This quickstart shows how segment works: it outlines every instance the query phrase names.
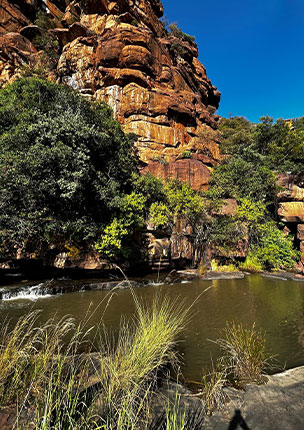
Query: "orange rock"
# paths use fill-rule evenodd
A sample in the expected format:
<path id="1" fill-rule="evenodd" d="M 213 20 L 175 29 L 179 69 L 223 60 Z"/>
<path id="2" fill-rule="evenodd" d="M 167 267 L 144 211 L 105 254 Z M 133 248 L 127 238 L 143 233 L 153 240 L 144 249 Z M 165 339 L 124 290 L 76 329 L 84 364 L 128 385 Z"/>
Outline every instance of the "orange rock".
<path id="1" fill-rule="evenodd" d="M 16 32 L 20 31 L 22 27 L 29 25 L 32 23 L 31 19 L 34 15 L 34 9 L 31 5 L 26 2 L 21 2 L 21 7 L 19 8 L 10 1 L 6 0 L 1 0 L 0 11 L 0 34 L 10 32 Z"/>
<path id="2" fill-rule="evenodd" d="M 304 222 L 304 202 L 284 202 L 279 204 L 278 214 L 281 218 L 283 222 Z"/>
<path id="3" fill-rule="evenodd" d="M 122 124 L 125 131 L 134 133 L 137 137 L 136 145 L 141 163 L 145 165 L 144 170 L 165 177 L 173 177 L 188 181 L 197 189 L 206 189 L 210 175 L 209 168 L 217 163 L 220 158 L 218 142 L 220 137 L 216 131 L 218 117 L 214 114 L 219 104 L 220 94 L 207 77 L 205 67 L 197 60 L 198 52 L 196 44 L 184 41 L 166 33 L 159 19 L 164 12 L 160 0 L 97 0 L 85 0 L 80 3 L 72 1 L 60 2 L 47 0 L 47 6 L 51 15 L 61 28 L 54 29 L 50 32 L 60 40 L 60 56 L 56 69 L 49 72 L 49 78 L 73 87 L 93 99 L 107 102 L 112 108 L 115 116 Z M 37 53 L 34 46 L 19 39 L 15 35 L 12 40 L 6 39 L 6 44 L 2 42 L 3 49 L 0 53 L 0 86 L 15 78 L 26 63 L 32 67 L 41 65 L 41 55 Z M 1 31 L 19 30 L 26 25 L 32 24 L 35 16 L 35 8 L 30 4 L 21 11 L 4 0 L 5 14 L 0 15 L 0 25 L 5 25 Z M 192 154 L 192 159 L 182 159 L 185 152 Z M 155 160 L 163 161 L 167 164 L 161 164 Z M 14 18 L 8 19 L 10 12 Z M 29 31 L 23 33 L 30 35 Z"/>
<path id="4" fill-rule="evenodd" d="M 183 182 L 187 182 L 196 190 L 203 190 L 207 188 L 210 177 L 210 172 L 208 168 L 202 163 L 196 160 L 190 159 L 185 159 L 174 161 L 168 163 L 164 162 L 160 159 L 159 161 L 152 161 L 143 169 L 143 173 L 149 172 L 153 174 L 154 176 L 159 177 L 171 179 L 177 179 Z"/>

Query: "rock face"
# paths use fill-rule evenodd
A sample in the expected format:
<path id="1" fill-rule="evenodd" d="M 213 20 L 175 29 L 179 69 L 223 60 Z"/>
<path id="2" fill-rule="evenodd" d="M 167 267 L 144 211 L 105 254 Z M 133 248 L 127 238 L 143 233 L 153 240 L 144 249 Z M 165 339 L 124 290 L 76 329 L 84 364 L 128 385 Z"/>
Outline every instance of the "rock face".
<path id="1" fill-rule="evenodd" d="M 295 241 L 298 245 L 302 255 L 299 263 L 296 268 L 297 271 L 304 273 L 304 190 L 302 182 L 296 183 L 300 181 L 291 175 L 285 174 L 278 177 L 278 185 L 282 188 L 278 195 L 279 202 L 278 207 L 278 214 L 282 221 L 286 224 L 284 228 L 284 233 L 287 235 L 293 235 Z"/>
<path id="2" fill-rule="evenodd" d="M 197 46 L 192 40 L 181 39 L 167 32 L 159 19 L 163 13 L 163 6 L 159 0 L 86 0 L 81 2 L 56 0 L 43 2 L 26 0 L 2 1 L 0 8 L 0 86 L 18 77 L 26 67 L 44 69 L 49 79 L 71 86 L 84 95 L 95 100 L 107 102 L 112 108 L 115 116 L 121 123 L 126 132 L 136 134 L 136 145 L 142 170 L 164 177 L 171 177 L 190 182 L 195 189 L 205 189 L 208 183 L 210 168 L 219 160 L 218 135 L 216 128 L 217 117 L 214 113 L 219 105 L 220 94 L 207 77 L 205 67 L 199 62 Z M 33 23 L 40 24 L 38 9 L 45 9 L 43 29 Z"/>
<path id="3" fill-rule="evenodd" d="M 282 221 L 288 223 L 293 222 L 297 223 L 302 222 L 304 222 L 304 202 L 297 201 L 295 202 L 283 202 L 279 204 L 278 213 L 279 216 L 281 217 Z"/>

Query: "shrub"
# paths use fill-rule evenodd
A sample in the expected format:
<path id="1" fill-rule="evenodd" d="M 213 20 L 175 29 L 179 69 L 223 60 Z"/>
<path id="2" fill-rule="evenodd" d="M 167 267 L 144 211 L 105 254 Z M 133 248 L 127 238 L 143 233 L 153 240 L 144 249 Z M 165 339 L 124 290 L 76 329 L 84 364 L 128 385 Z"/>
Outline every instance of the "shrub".
<path id="1" fill-rule="evenodd" d="M 214 258 L 211 262 L 211 269 L 212 271 L 225 272 L 237 272 L 238 270 L 238 269 L 235 265 L 231 264 L 225 265 L 219 265 L 219 264 Z"/>
<path id="2" fill-rule="evenodd" d="M 155 202 L 151 205 L 150 210 L 150 222 L 156 226 L 157 227 L 162 227 L 167 226 L 169 222 L 172 215 L 171 211 L 169 209 L 166 204 L 159 202 Z"/>
<path id="3" fill-rule="evenodd" d="M 255 328 L 255 324 L 253 324 L 252 328 L 246 328 L 241 324 L 231 323 L 227 323 L 224 333 L 224 338 L 215 340 L 216 342 L 221 348 L 224 353 L 222 361 L 226 367 L 229 374 L 230 372 L 234 378 L 243 383 L 246 382 L 256 382 L 260 383 L 263 379 L 262 375 L 265 368 L 269 363 L 270 356 L 266 354 L 266 342 L 265 338 L 260 331 Z"/>
<path id="4" fill-rule="evenodd" d="M 192 157 L 192 152 L 188 150 L 184 151 L 183 151 L 181 155 L 181 158 L 184 159 L 191 159 Z"/>
<path id="5" fill-rule="evenodd" d="M 275 226 L 274 223 L 267 223 L 259 227 L 261 238 L 258 246 L 257 246 L 251 250 L 265 270 L 266 269 L 291 269 L 300 257 L 301 253 L 294 248 L 292 239 L 288 237 L 285 237 L 284 233 Z"/>
<path id="6" fill-rule="evenodd" d="M 259 259 L 258 259 L 257 255 L 250 251 L 247 256 L 245 262 L 239 264 L 240 269 L 251 272 L 262 272 L 263 270 L 263 266 Z"/>
<path id="7" fill-rule="evenodd" d="M 110 257 L 114 257 L 120 254 L 126 258 L 130 257 L 132 246 L 132 244 L 128 245 L 127 241 L 134 230 L 142 228 L 144 224 L 144 211 L 146 199 L 142 194 L 131 192 L 133 193 L 124 195 L 120 200 L 120 209 L 119 218 L 115 217 L 110 224 L 106 226 L 100 237 L 95 244 L 95 249 L 103 255 Z"/>
<path id="8" fill-rule="evenodd" d="M 191 36 L 185 33 L 179 28 L 178 28 L 176 23 L 173 23 L 168 26 L 169 28 L 170 33 L 174 35 L 176 37 L 180 39 L 189 43 L 191 43 L 195 42 L 195 36 Z"/>

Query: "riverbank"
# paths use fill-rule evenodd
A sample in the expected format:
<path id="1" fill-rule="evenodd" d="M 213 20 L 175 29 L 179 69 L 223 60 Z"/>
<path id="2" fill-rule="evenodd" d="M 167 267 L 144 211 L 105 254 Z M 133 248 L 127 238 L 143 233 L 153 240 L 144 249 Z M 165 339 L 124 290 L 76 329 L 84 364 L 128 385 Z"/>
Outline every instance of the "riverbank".
<path id="1" fill-rule="evenodd" d="M 221 410 L 215 410 L 211 416 L 206 415 L 202 401 L 181 384 L 170 381 L 163 382 L 159 387 L 150 406 L 155 424 L 165 413 L 169 403 L 178 405 L 177 413 L 188 417 L 192 416 L 197 425 L 196 430 L 224 430 L 240 427 L 229 427 L 233 422 L 241 424 L 240 417 L 246 423 L 247 427 L 241 427 L 256 430 L 302 430 L 304 421 L 304 365 L 267 377 L 267 383 L 263 385 L 249 384 L 245 386 L 243 391 L 230 388 L 226 388 L 227 402 Z M 13 425 L 16 421 L 16 412 L 14 407 L 0 409 L 0 430 L 11 430 Z M 22 412 L 20 421 L 26 427 L 34 417 L 33 411 L 28 405 Z M 96 386 L 96 384 L 88 384 L 87 388 Z"/>
<path id="2" fill-rule="evenodd" d="M 302 430 L 304 421 L 304 366 L 300 366 L 271 376 L 267 376 L 268 382 L 264 385 L 255 385 L 251 384 L 246 386 L 244 391 L 231 389 L 227 390 L 230 400 L 221 411 L 214 412 L 212 416 L 206 418 L 203 429 L 206 430 L 227 430 L 229 424 L 234 416 L 236 410 L 239 410 L 249 429 L 260 430 Z"/>
<path id="3" fill-rule="evenodd" d="M 12 327 L 18 319 L 34 309 L 41 311 L 40 320 L 42 324 L 46 319 L 56 315 L 57 321 L 68 314 L 80 322 L 86 313 L 98 307 L 98 311 L 90 317 L 92 325 L 100 323 L 101 317 L 104 324 L 112 330 L 117 330 L 122 316 L 129 321 L 135 316 L 133 293 L 149 306 L 156 294 L 162 297 L 169 296 L 171 300 L 185 301 L 190 306 L 193 302 L 193 316 L 177 346 L 178 353 L 182 359 L 182 371 L 186 380 L 199 382 L 203 371 L 207 374 L 211 364 L 210 356 L 215 363 L 220 354 L 219 348 L 208 339 L 214 340 L 222 336 L 222 331 L 228 321 L 242 322 L 246 327 L 251 327 L 254 321 L 266 336 L 268 353 L 277 357 L 280 368 L 292 368 L 303 365 L 304 331 L 304 321 L 302 305 L 304 298 L 304 283 L 265 277 L 258 274 L 247 275 L 242 279 L 220 279 L 208 281 L 196 278 L 191 281 L 185 279 L 175 283 L 163 284 L 166 273 L 161 273 L 158 279 L 157 273 L 153 278 L 145 278 L 147 285 L 131 288 L 124 281 L 122 290 L 117 285 L 117 280 L 105 280 L 104 286 L 115 287 L 111 290 L 99 289 L 103 281 L 99 279 L 75 280 L 54 280 L 53 285 L 58 294 L 39 296 L 40 282 L 19 285 L 22 295 L 0 300 L 0 324 L 9 320 Z M 71 294 L 61 294 L 60 290 L 63 284 L 66 292 L 74 290 Z M 11 295 L 17 286 L 9 286 Z M 89 290 L 90 284 L 96 287 L 96 290 Z M 92 343 L 94 338 L 92 333 Z"/>

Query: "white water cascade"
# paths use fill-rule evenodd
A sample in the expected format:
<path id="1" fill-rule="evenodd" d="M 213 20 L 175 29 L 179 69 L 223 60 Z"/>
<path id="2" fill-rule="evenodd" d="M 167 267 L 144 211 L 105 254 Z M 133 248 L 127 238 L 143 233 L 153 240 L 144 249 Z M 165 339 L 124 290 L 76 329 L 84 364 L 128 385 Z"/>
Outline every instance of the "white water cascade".
<path id="1" fill-rule="evenodd" d="M 7 291 L 2 292 L 2 301 L 22 300 L 29 300 L 33 301 L 38 299 L 39 298 L 44 298 L 51 297 L 51 295 L 47 293 L 46 289 L 41 287 L 45 286 L 45 283 L 40 283 L 40 284 L 30 287 L 24 287 L 21 289 L 19 289 Z M 0 292 L 0 299 L 1 297 L 1 290 Z"/>

